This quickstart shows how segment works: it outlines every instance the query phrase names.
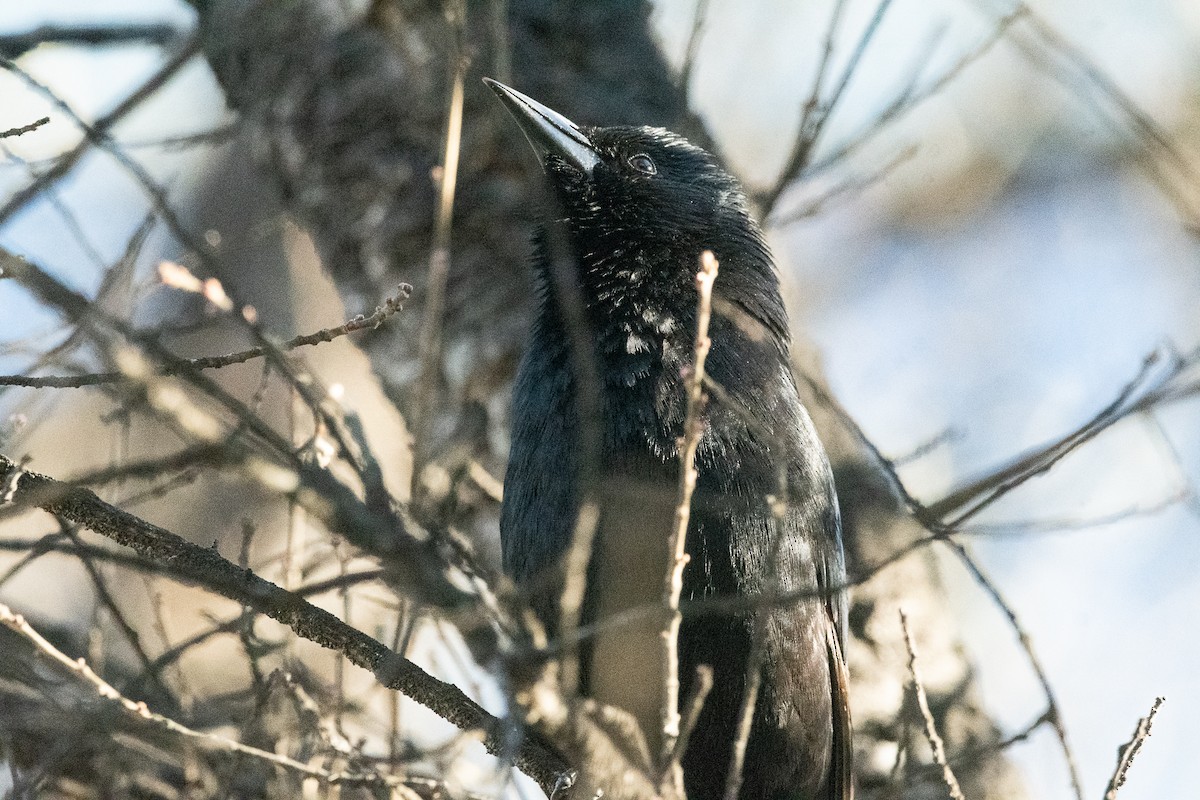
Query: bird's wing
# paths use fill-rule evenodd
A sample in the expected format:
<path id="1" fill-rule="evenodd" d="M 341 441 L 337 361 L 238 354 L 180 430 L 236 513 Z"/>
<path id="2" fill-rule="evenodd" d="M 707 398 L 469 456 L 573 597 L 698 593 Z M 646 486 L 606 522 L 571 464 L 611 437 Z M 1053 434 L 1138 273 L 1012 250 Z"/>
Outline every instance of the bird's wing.
<path id="1" fill-rule="evenodd" d="M 827 631 L 827 643 L 832 697 L 833 733 L 828 796 L 830 800 L 853 800 L 854 794 L 853 771 L 853 749 L 852 726 L 849 702 L 849 680 L 847 667 L 840 638 L 837 633 L 836 623 L 831 619 Z"/>

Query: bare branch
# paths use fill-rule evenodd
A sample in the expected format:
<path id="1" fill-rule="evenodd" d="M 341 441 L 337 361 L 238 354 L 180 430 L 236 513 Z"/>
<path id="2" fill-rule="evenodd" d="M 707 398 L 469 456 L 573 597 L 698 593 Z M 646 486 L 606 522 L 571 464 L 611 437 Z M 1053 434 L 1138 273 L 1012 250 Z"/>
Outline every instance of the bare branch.
<path id="1" fill-rule="evenodd" d="M 92 47 L 101 47 L 134 43 L 145 43 L 159 45 L 169 44 L 181 38 L 182 32 L 175 26 L 162 23 L 132 23 L 126 24 L 74 25 L 69 26 L 53 25 L 44 25 L 22 32 L 0 35 L 0 55 L 7 58 L 14 59 L 42 44 L 53 43 Z"/>
<path id="2" fill-rule="evenodd" d="M 1162 705 L 1165 701 L 1165 697 L 1157 697 L 1154 702 L 1147 716 L 1139 720 L 1131 740 L 1119 749 L 1116 768 L 1109 782 L 1104 796 L 1105 800 L 1116 800 L 1119 790 L 1124 784 L 1129 770 L 1135 758 L 1145 741 L 1151 734 L 1151 730 L 1154 718 Z"/>
<path id="3" fill-rule="evenodd" d="M 91 687 L 103 702 L 113 705 L 129 718 L 140 724 L 148 724 L 197 743 L 204 747 L 251 757 L 300 774 L 315 778 L 326 784 L 404 784 L 405 780 L 374 771 L 359 773 L 332 771 L 300 762 L 288 757 L 253 747 L 219 735 L 195 730 L 163 715 L 151 711 L 145 703 L 131 700 L 102 678 L 82 659 L 73 659 L 61 652 L 42 636 L 20 615 L 4 604 L 0 603 L 0 623 L 31 643 L 39 655 L 55 664 L 81 683 Z"/>
<path id="4" fill-rule="evenodd" d="M 247 474 L 273 492 L 297 499 L 332 531 L 343 534 L 358 547 L 386 559 L 393 582 L 433 605 L 454 605 L 464 599 L 463 592 L 446 570 L 450 565 L 468 575 L 484 573 L 467 553 L 454 547 L 453 543 L 424 531 L 415 536 L 412 521 L 403 513 L 367 506 L 351 489 L 325 468 L 300 458 L 287 440 L 225 389 L 169 352 L 152 336 L 142 335 L 93 306 L 88 300 L 33 264 L 0 248 L 0 274 L 12 276 L 49 306 L 54 307 L 91 330 L 103 344 L 117 334 L 137 346 L 119 348 L 126 361 L 137 361 L 130 377 L 138 377 L 148 399 L 162 396 L 148 366 L 178 368 L 182 378 L 233 416 L 247 437 L 228 438 L 225 424 L 185 400 L 178 391 L 153 408 L 163 420 L 180 428 L 181 435 L 211 443 L 226 442 L 233 458 L 247 458 Z"/>
<path id="5" fill-rule="evenodd" d="M 1020 2 L 1017 10 L 1028 18 L 1027 29 L 1036 43 L 1059 57 L 1067 68 L 1055 67 L 1050 70 L 1051 75 L 1101 111 L 1106 103 L 1126 122 L 1139 143 L 1143 145 L 1149 154 L 1157 154 L 1175 167 L 1179 174 L 1172 182 L 1161 160 L 1150 161 L 1148 165 L 1151 175 L 1192 227 L 1200 226 L 1200 209 L 1195 200 L 1185 196 L 1186 187 L 1195 187 L 1200 180 L 1200 167 L 1183 152 L 1167 132 L 1078 47 L 1073 44 L 1025 3 Z M 1017 40 L 1029 52 L 1031 46 L 1027 38 Z M 1092 93 L 1078 91 L 1080 84 Z"/>
<path id="6" fill-rule="evenodd" d="M 1026 8 L 1022 5 L 1009 14 L 999 19 L 990 33 L 938 76 L 921 89 L 907 88 L 903 91 L 859 133 L 852 135 L 832 152 L 807 166 L 802 172 L 810 174 L 820 172 L 840 162 L 893 123 L 941 91 L 975 62 L 990 51 L 1026 13 Z"/>
<path id="7" fill-rule="evenodd" d="M 711 0 L 697 0 L 693 13 L 692 23 L 685 50 L 678 82 L 686 106 L 694 67 L 704 29 Z"/>
<path id="8" fill-rule="evenodd" d="M 662 719 L 663 741 L 659 763 L 664 769 L 670 766 L 680 734 L 678 640 L 682 616 L 680 609 L 684 569 L 688 561 L 686 542 L 691 510 L 691 502 L 698 475 L 695 466 L 695 457 L 704 430 L 702 416 L 706 398 L 704 388 L 705 364 L 711 343 L 708 333 L 712 310 L 712 290 L 720 267 L 713 252 L 705 250 L 700 256 L 700 270 L 695 277 L 698 299 L 697 324 L 694 349 L 694 361 L 687 383 L 687 402 L 682 439 L 679 446 L 680 470 L 674 527 L 668 539 L 669 569 L 664 585 L 663 601 L 668 615 L 664 636 L 663 686 L 664 698 Z M 660 774 L 660 782 L 668 780 L 677 788 L 677 795 L 682 796 L 682 772 L 676 768 L 673 775 Z"/>
<path id="9" fill-rule="evenodd" d="M 1029 478 L 1043 473 L 1073 451 L 1130 414 L 1151 407 L 1164 393 L 1187 364 L 1185 360 L 1174 358 L 1161 347 L 1147 356 L 1136 375 L 1111 402 L 1089 420 L 1065 436 L 1028 454 L 976 481 L 955 491 L 924 509 L 931 519 L 938 520 L 947 528 L 957 528 Z M 960 512 L 952 518 L 947 518 L 956 511 Z"/>
<path id="10" fill-rule="evenodd" d="M 46 116 L 26 125 L 5 130 L 0 131 L 0 139 L 16 137 L 32 132 L 50 122 L 50 117 Z"/>
<path id="11" fill-rule="evenodd" d="M 400 284 L 396 295 L 388 298 L 369 316 L 357 315 L 341 325 L 298 336 L 279 344 L 278 349 L 286 352 L 305 346 L 313 346 L 331 341 L 354 332 L 378 328 L 387 319 L 401 310 L 412 292 L 411 284 Z M 108 372 L 68 376 L 0 375 L 0 386 L 16 386 L 32 388 L 79 388 L 117 382 L 127 377 L 119 372 Z M 161 373 L 165 375 L 183 374 L 192 370 L 217 369 L 263 357 L 267 352 L 267 347 L 259 346 L 226 355 L 202 357 L 183 360 L 181 364 L 165 367 Z"/>
<path id="12" fill-rule="evenodd" d="M 782 227 L 816 215 L 825 210 L 830 202 L 839 198 L 858 194 L 887 177 L 897 168 L 911 159 L 918 151 L 917 145 L 909 145 L 878 167 L 864 174 L 855 174 L 835 184 L 802 206 L 770 220 L 772 227 Z"/>
<path id="13" fill-rule="evenodd" d="M 908 664 L 919 709 L 923 719 L 926 736 L 932 749 L 934 760 L 942 769 L 942 776 L 952 800 L 966 800 L 947 760 L 944 743 L 936 729 L 935 721 L 929 706 L 927 694 L 921 679 L 917 664 L 917 654 L 905 611 L 900 610 L 899 615 L 909 659 Z"/>
<path id="14" fill-rule="evenodd" d="M 1082 783 L 1073 750 L 1069 743 L 1059 704 L 1046 672 L 1033 646 L 1032 640 L 1012 608 L 1007 602 L 996 586 L 962 544 L 953 538 L 945 538 L 945 542 L 969 570 L 977 583 L 989 596 L 1006 617 L 1017 637 L 1038 680 L 1047 701 L 1047 717 L 1057 737 L 1067 765 L 1077 800 L 1084 800 Z"/>
<path id="15" fill-rule="evenodd" d="M 171 571 L 236 602 L 252 608 L 291 628 L 300 636 L 345 656 L 354 664 L 371 672 L 385 687 L 398 690 L 461 729 L 484 731 L 484 745 L 495 754 L 512 747 L 504 725 L 456 687 L 437 679 L 376 640 L 294 594 L 221 557 L 215 550 L 195 545 L 174 534 L 101 501 L 93 492 L 59 483 L 45 476 L 23 470 L 0 454 L 0 485 L 12 485 L 11 504 L 23 507 L 39 507 L 92 530 L 134 550 L 144 558 L 171 566 Z M 547 746 L 529 737 L 517 747 L 515 763 L 548 791 L 552 788 L 565 767 Z"/>
<path id="16" fill-rule="evenodd" d="M 97 136 L 104 136 L 114 125 L 127 116 L 166 84 L 199 51 L 199 35 L 193 35 L 160 69 L 113 109 L 90 126 L 91 131 Z M 52 167 L 28 185 L 14 194 L 0 209 L 0 227 L 5 224 L 35 198 L 69 172 L 95 142 L 88 136 L 74 148 L 61 156 Z M 4 61 L 5 67 L 12 62 Z"/>
<path id="17" fill-rule="evenodd" d="M 820 69 L 814 83 L 813 93 L 805 107 L 793 146 L 786 165 L 770 189 L 759 197 L 760 214 L 763 219 L 769 218 L 782 194 L 809 164 L 813 150 L 857 69 L 859 64 L 875 35 L 883 18 L 891 4 L 891 0 L 878 0 L 874 13 L 860 37 L 830 96 L 823 102 L 819 101 L 824 69 L 827 65 L 842 6 L 841 1 L 836 4 Z"/>
<path id="18" fill-rule="evenodd" d="M 676 749 L 672 760 L 674 764 L 680 764 L 685 753 L 692 733 L 698 723 L 700 714 L 707 698 L 713 687 L 713 668 L 705 663 L 697 666 L 689 695 L 682 714 L 679 737 L 676 743 Z"/>

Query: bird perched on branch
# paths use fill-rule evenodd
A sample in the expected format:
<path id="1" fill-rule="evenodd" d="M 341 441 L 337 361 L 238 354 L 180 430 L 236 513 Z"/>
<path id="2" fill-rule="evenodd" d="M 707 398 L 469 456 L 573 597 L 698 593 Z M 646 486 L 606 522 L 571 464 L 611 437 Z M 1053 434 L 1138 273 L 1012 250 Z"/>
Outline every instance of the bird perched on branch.
<path id="1" fill-rule="evenodd" d="M 514 389 L 512 440 L 501 521 L 504 569 L 526 590 L 552 636 L 559 630 L 566 561 L 578 531 L 589 531 L 584 505 L 597 510 L 580 622 L 594 631 L 581 648 L 580 690 L 600 702 L 624 709 L 638 721 L 653 753 L 661 741 L 663 701 L 663 585 L 671 559 L 666 547 L 676 507 L 688 377 L 693 363 L 697 315 L 696 275 L 704 250 L 718 258 L 707 370 L 711 383 L 696 460 L 698 475 L 687 532 L 683 598 L 685 616 L 679 638 L 681 695 L 688 696 L 699 665 L 711 665 L 714 681 L 682 760 L 689 800 L 717 800 L 725 795 L 747 687 L 748 664 L 758 664 L 759 686 L 744 757 L 739 798 L 837 800 L 852 797 L 851 741 L 844 648 L 846 623 L 845 576 L 838 509 L 830 466 L 797 392 L 789 365 L 790 330 L 772 258 L 738 183 L 707 153 L 667 130 L 643 127 L 580 128 L 561 115 L 507 86 L 488 80 L 538 154 L 557 202 L 553 221 L 538 234 L 534 264 L 540 304 Z"/>

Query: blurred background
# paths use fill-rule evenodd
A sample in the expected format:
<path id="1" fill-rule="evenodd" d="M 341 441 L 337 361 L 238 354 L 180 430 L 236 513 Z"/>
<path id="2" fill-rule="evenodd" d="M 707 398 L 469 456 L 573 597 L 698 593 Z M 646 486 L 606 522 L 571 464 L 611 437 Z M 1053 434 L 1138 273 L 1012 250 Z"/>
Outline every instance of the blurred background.
<path id="1" fill-rule="evenodd" d="M 1024 453 L 1068 434 L 1103 409 L 1137 376 L 1149 354 L 1189 353 L 1200 343 L 1200 5 L 1192 0 L 1033 0 L 1027 8 L 980 0 L 897 0 L 891 3 L 847 2 L 833 41 L 825 87 L 854 65 L 799 180 L 773 198 L 764 226 L 783 269 L 792 318 L 835 396 L 921 500 L 930 502 Z M 1200 641 L 1193 616 L 1200 607 L 1199 429 L 1196 400 L 1184 398 L 1122 420 L 970 521 L 965 541 L 1006 597 L 1038 651 L 1056 695 L 1087 796 L 1100 796 L 1121 745 L 1157 695 L 1169 698 L 1120 796 L 1128 800 L 1192 796 L 1189 756 L 1200 746 Z M 688 101 L 735 172 L 764 200 L 784 170 L 818 69 L 833 6 L 825 2 L 710 0 L 698 28 L 695 0 L 657 0 L 649 19 L 669 65 L 689 71 Z M 0 40 L 47 26 L 162 25 L 161 41 L 54 43 L 4 53 L 90 121 L 102 116 L 162 63 L 162 47 L 196 25 L 195 10 L 174 0 L 51 0 L 7 6 L 0 15 Z M 225 207 L 220 189 L 236 186 L 242 199 L 255 190 L 229 168 L 234 113 L 204 59 L 193 59 L 163 90 L 120 123 L 116 136 L 202 228 L 250 250 L 256 236 L 225 232 L 238 207 Z M 28 256 L 83 292 L 92 294 L 148 213 L 145 193 L 114 159 L 93 149 L 63 181 L 0 227 L 0 245 Z M 938 571 L 985 709 L 1006 735 L 1038 719 L 1046 701 L 1011 626 L 957 559 L 938 555 Z M 0 394 L 0 427 L 7 456 L 33 455 L 33 469 L 63 475 L 105 463 L 119 443 L 99 421 L 105 406 L 62 393 L 9 389 Z M 79 129 L 18 76 L 0 72 L 0 129 L 51 117 L 36 134 L 3 140 L 0 193 L 9 197 L 80 139 Z M 326 382 L 355 386 L 361 415 L 384 418 L 369 429 L 396 486 L 407 486 L 403 424 L 362 356 L 344 339 L 313 352 L 312 369 Z M 0 283 L 0 373 L 22 373 L 60 335 L 57 318 L 9 280 Z M 0 597 L 58 625 L 87 624 L 94 601 L 83 579 L 60 565 L 26 572 L 3 585 Z M 285 336 L 337 323 L 355 311 L 312 264 L 272 305 L 256 295 L 255 306 Z M 1008 750 L 1031 798 L 1072 798 L 1069 775 L 1051 729 L 1044 726 Z M 149 288 L 155 259 L 176 258 L 168 231 L 154 227 L 127 308 L 148 320 L 178 312 L 161 288 Z M 302 231 L 272 228 L 295 264 L 317 258 Z M 913 97 L 952 72 L 927 98 L 880 124 L 897 97 Z M 267 269 L 239 277 L 245 295 L 280 284 Z M 468 132 L 490 108 L 468 104 L 463 128 Z M 503 436 L 488 469 L 502 475 Z M 486 543 L 491 516 L 472 522 Z"/>

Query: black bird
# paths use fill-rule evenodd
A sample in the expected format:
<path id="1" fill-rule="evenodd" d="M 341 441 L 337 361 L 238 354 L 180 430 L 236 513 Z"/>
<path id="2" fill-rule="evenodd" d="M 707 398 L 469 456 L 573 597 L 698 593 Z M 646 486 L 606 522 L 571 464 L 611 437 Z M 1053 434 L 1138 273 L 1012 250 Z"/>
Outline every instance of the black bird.
<path id="1" fill-rule="evenodd" d="M 723 390 L 710 399 L 696 463 L 699 475 L 688 533 L 683 599 L 701 612 L 704 598 L 750 597 L 769 592 L 813 592 L 809 599 L 754 612 L 687 614 L 680 635 L 681 693 L 686 694 L 697 664 L 712 665 L 715 683 L 684 757 L 685 787 L 690 800 L 723 798 L 744 689 L 747 658 L 756 626 L 764 632 L 760 691 L 745 759 L 741 799 L 836 800 L 852 797 L 851 742 L 844 649 L 847 617 L 839 514 L 829 462 L 798 396 L 789 364 L 790 330 L 772 258 L 739 184 L 704 151 L 661 127 L 583 127 L 505 85 L 487 79 L 536 150 L 560 205 L 557 223 L 573 259 L 583 322 L 595 351 L 591 384 L 578 375 L 567 321 L 555 283 L 553 248 L 544 228 L 538 235 L 534 264 L 540 303 L 514 389 L 512 439 L 501 521 L 504 568 L 526 590 L 552 633 L 556 627 L 564 555 L 572 538 L 581 501 L 579 386 L 597 386 L 599 449 L 599 523 L 588 575 L 582 622 L 601 622 L 634 607 L 660 605 L 678 476 L 687 371 L 694 359 L 697 301 L 694 281 L 702 251 L 711 250 L 719 261 L 707 373 Z M 656 753 L 661 703 L 661 616 L 646 616 L 603 629 L 584 653 L 583 692 L 635 715 Z M 781 516 L 773 516 L 771 496 L 787 504 Z"/>

